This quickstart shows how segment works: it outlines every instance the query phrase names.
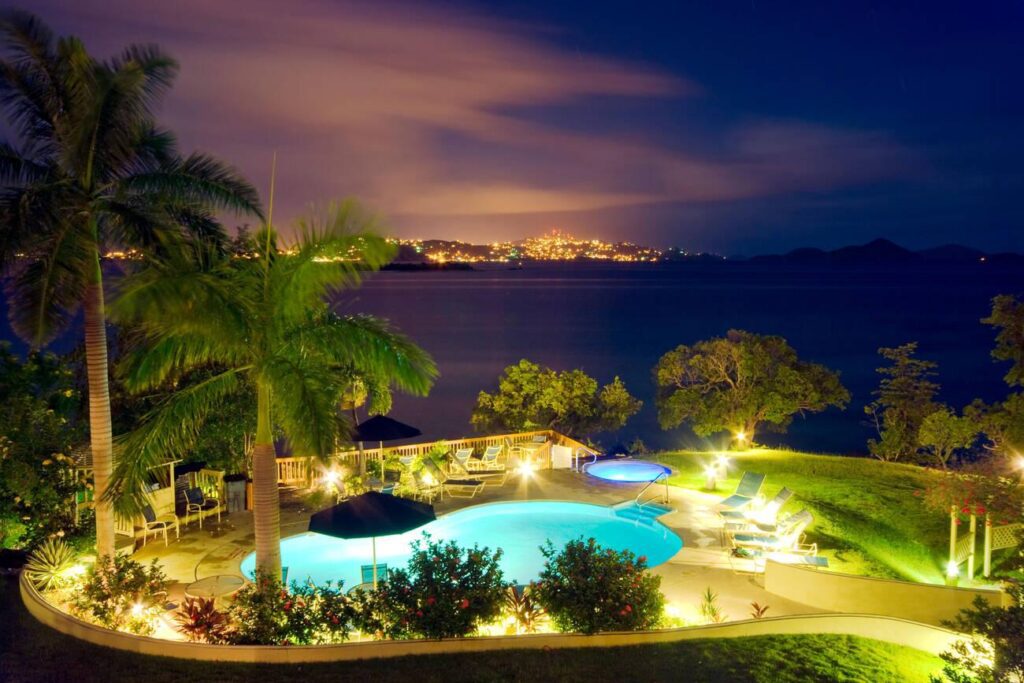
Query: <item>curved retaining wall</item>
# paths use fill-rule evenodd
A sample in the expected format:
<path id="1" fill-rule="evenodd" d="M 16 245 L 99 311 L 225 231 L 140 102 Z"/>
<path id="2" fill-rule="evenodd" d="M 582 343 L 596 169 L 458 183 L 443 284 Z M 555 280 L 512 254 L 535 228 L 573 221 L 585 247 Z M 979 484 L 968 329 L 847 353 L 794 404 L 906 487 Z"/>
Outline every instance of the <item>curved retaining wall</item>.
<path id="1" fill-rule="evenodd" d="M 22 600 L 31 614 L 41 622 L 61 632 L 98 645 L 142 654 L 195 660 L 261 663 L 307 663 L 450 653 L 461 653 L 504 650 L 609 647 L 674 642 L 685 640 L 789 634 L 838 634 L 862 636 L 910 647 L 936 654 L 946 650 L 958 636 L 952 631 L 898 618 L 860 614 L 824 614 L 771 618 L 649 632 L 612 633 L 587 636 L 575 634 L 545 634 L 437 640 L 379 641 L 316 646 L 225 646 L 162 640 L 112 631 L 84 622 L 61 611 L 46 602 L 23 574 L 20 583 Z"/>
<path id="2" fill-rule="evenodd" d="M 1005 595 L 1001 591 L 916 583 L 851 575 L 780 563 L 768 560 L 764 573 L 765 589 L 769 592 L 799 603 L 832 612 L 853 613 L 867 613 L 907 619 L 927 624 L 938 625 L 953 618 L 963 609 L 970 607 L 975 598 L 980 596 L 994 606 L 1002 604 Z"/>

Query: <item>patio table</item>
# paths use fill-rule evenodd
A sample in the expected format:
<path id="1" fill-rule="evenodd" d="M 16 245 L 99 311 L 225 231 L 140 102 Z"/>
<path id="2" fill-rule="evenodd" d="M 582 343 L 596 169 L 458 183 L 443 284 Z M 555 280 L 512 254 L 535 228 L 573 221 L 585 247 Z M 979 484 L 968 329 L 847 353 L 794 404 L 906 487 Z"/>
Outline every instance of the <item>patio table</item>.
<path id="1" fill-rule="evenodd" d="M 233 594 L 243 587 L 245 580 L 237 575 L 222 575 L 209 576 L 196 581 L 185 587 L 185 597 L 200 598 L 207 598 L 215 600 Z"/>

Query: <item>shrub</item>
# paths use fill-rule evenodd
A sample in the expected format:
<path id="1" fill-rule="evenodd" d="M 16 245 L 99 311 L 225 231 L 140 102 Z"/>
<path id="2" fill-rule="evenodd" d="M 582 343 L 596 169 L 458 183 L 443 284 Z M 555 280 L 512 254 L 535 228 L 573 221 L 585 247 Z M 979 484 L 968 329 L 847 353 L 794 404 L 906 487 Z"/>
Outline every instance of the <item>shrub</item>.
<path id="1" fill-rule="evenodd" d="M 335 588 L 331 581 L 321 585 L 293 583 L 288 589 L 279 581 L 260 572 L 255 581 L 243 587 L 227 610 L 233 628 L 225 634 L 225 641 L 235 644 L 318 644 L 343 642 L 347 637 L 355 616 L 353 602 L 344 595 L 340 581 Z"/>
<path id="2" fill-rule="evenodd" d="M 72 583 L 75 576 L 75 569 L 77 565 L 77 556 L 75 550 L 61 539 L 51 538 L 43 542 L 29 557 L 24 569 L 28 577 L 39 590 L 46 590 L 62 588 Z"/>
<path id="3" fill-rule="evenodd" d="M 942 677 L 933 676 L 931 680 L 935 683 L 946 681 L 953 683 L 1009 683 L 1024 680 L 1024 586 L 1015 582 L 1009 582 L 1005 591 L 1011 598 L 1011 604 L 1005 607 L 992 606 L 980 596 L 975 598 L 972 608 L 962 610 L 958 617 L 944 625 L 969 636 L 954 643 L 950 650 L 939 655 L 944 663 Z"/>
<path id="4" fill-rule="evenodd" d="M 225 642 L 229 621 L 226 614 L 218 610 L 213 599 L 193 598 L 187 598 L 184 604 L 175 614 L 175 619 L 177 623 L 177 630 L 192 642 L 220 643 Z"/>
<path id="5" fill-rule="evenodd" d="M 116 555 L 112 557 L 102 557 L 87 571 L 81 590 L 76 593 L 72 601 L 72 608 L 75 613 L 108 628 L 146 635 L 152 633 L 154 627 L 152 618 L 160 600 L 165 594 L 167 579 L 155 560 L 148 567 L 128 557 Z"/>
<path id="6" fill-rule="evenodd" d="M 722 611 L 718 604 L 718 594 L 714 593 L 710 586 L 705 589 L 701 596 L 701 602 L 697 610 L 705 624 L 712 624 L 719 623 L 726 621 L 727 617 Z"/>
<path id="7" fill-rule="evenodd" d="M 538 602 L 534 590 L 529 586 L 508 586 L 505 595 L 505 613 L 514 621 L 517 633 L 534 633 L 538 630 L 540 623 L 545 617 L 545 612 Z"/>
<path id="8" fill-rule="evenodd" d="M 464 550 L 454 542 L 432 541 L 427 533 L 413 544 L 413 552 L 406 569 L 393 569 L 386 580 L 370 595 L 360 596 L 360 627 L 364 630 L 398 638 L 416 637 L 435 638 L 463 637 L 475 631 L 478 624 L 495 620 L 501 613 L 505 586 L 499 563 L 502 552 L 476 546 Z"/>
<path id="9" fill-rule="evenodd" d="M 550 543 L 541 548 L 546 560 L 539 582 L 533 587 L 541 606 L 547 611 L 559 631 L 593 633 L 604 631 L 642 630 L 656 627 L 662 617 L 664 599 L 660 592 L 660 577 L 647 572 L 646 558 L 636 556 L 628 550 L 620 551 L 602 547 L 592 538 L 585 541 L 581 539 L 570 541 L 560 552 Z"/>

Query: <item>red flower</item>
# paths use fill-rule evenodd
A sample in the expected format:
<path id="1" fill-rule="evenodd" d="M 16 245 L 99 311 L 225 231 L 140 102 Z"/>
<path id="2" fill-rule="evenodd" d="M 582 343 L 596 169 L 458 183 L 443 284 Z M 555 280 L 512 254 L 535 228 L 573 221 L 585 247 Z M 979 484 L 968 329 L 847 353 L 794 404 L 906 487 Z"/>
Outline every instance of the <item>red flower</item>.
<path id="1" fill-rule="evenodd" d="M 290 601 L 285 602 L 284 607 L 284 611 L 288 611 L 291 609 L 292 605 L 292 601 L 288 600 Z"/>
<path id="2" fill-rule="evenodd" d="M 459 604 L 460 609 L 466 609 L 470 606 L 470 602 L 469 600 L 464 598 Z"/>
<path id="3" fill-rule="evenodd" d="M 423 613 L 421 610 L 417 610 L 416 615 L 418 617 L 423 617 Z"/>
<path id="4" fill-rule="evenodd" d="M 339 624 L 339 620 L 336 616 L 332 616 L 331 619 L 332 624 L 337 625 Z"/>
<path id="5" fill-rule="evenodd" d="M 637 561 L 640 563 L 646 563 L 647 561 L 647 557 L 646 555 L 643 555 L 639 556 Z"/>
<path id="6" fill-rule="evenodd" d="M 625 611 L 628 612 L 632 612 L 632 608 L 631 605 L 627 604 L 625 608 Z"/>
<path id="7" fill-rule="evenodd" d="M 979 515 L 983 515 L 986 513 L 986 509 L 983 505 L 978 505 L 976 509 L 976 514 Z"/>
<path id="8" fill-rule="evenodd" d="M 433 596 L 428 596 L 427 600 L 426 601 L 428 605 L 434 605 L 436 601 L 435 597 Z"/>

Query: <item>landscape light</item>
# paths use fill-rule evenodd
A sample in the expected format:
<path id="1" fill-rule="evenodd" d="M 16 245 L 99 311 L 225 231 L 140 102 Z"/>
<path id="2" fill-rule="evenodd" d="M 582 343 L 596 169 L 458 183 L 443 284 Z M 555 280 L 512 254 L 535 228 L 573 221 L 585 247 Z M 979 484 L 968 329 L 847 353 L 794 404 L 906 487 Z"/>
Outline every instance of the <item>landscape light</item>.
<path id="1" fill-rule="evenodd" d="M 725 473 L 729 465 L 729 459 L 724 454 L 720 454 L 716 457 L 715 466 L 718 468 L 724 473 Z"/>
<path id="2" fill-rule="evenodd" d="M 339 474 L 333 470 L 328 470 L 324 475 L 324 481 L 326 485 L 336 485 L 339 480 Z"/>
<path id="3" fill-rule="evenodd" d="M 131 611 L 131 615 L 136 618 L 143 616 L 144 606 L 139 602 L 137 602 L 132 605 Z"/>
<path id="4" fill-rule="evenodd" d="M 422 478 L 424 483 L 428 485 L 432 485 L 436 483 L 432 474 L 428 472 L 424 473 Z"/>
<path id="5" fill-rule="evenodd" d="M 947 578 L 952 579 L 958 577 L 959 573 L 958 563 L 954 560 L 950 560 L 947 564 L 946 574 Z"/>
<path id="6" fill-rule="evenodd" d="M 739 430 L 741 431 L 736 432 L 735 436 L 736 440 L 742 443 L 746 442 L 747 436 L 744 430 Z"/>
<path id="7" fill-rule="evenodd" d="M 518 474 L 525 478 L 531 477 L 533 473 L 533 464 L 527 461 L 525 461 L 520 463 L 516 469 Z"/>

